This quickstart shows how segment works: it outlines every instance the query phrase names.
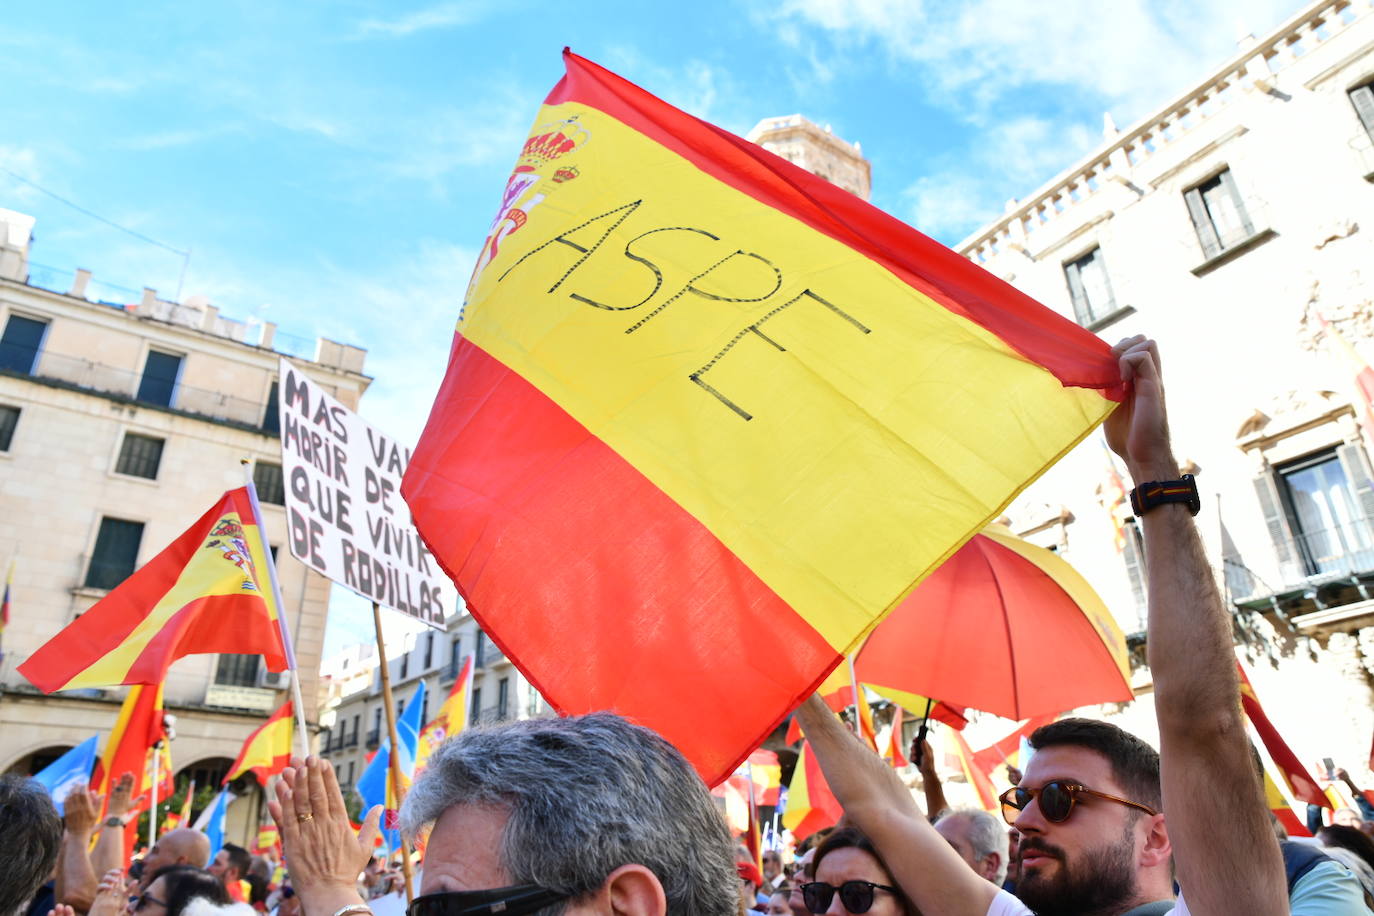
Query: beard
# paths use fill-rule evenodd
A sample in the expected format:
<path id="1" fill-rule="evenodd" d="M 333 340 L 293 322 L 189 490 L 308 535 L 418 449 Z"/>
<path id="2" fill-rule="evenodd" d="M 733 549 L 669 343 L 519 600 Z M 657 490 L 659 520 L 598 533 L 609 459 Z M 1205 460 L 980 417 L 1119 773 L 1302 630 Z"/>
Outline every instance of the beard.
<path id="1" fill-rule="evenodd" d="M 1063 850 L 1036 837 L 1023 837 L 1018 851 L 1017 864 L 1020 875 L 1015 891 L 1017 897 L 1038 916 L 1097 916 L 1121 912 L 1137 893 L 1133 821 L 1128 819 L 1125 831 L 1118 842 L 1089 851 L 1070 864 Z M 1031 850 L 1054 857 L 1060 863 L 1051 876 L 1039 868 L 1028 870 L 1020 867 L 1020 857 Z"/>

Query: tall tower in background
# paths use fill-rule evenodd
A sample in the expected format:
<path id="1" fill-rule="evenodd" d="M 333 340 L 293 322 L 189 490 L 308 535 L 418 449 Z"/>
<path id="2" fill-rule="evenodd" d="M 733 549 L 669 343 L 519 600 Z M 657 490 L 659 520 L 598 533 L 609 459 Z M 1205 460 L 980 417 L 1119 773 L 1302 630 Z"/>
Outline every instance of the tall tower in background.
<path id="1" fill-rule="evenodd" d="M 869 200 L 871 185 L 871 169 L 869 161 L 864 157 L 859 143 L 850 143 L 834 135 L 829 126 L 821 127 L 802 116 L 794 115 L 761 120 L 747 135 L 747 139 L 865 200 Z"/>

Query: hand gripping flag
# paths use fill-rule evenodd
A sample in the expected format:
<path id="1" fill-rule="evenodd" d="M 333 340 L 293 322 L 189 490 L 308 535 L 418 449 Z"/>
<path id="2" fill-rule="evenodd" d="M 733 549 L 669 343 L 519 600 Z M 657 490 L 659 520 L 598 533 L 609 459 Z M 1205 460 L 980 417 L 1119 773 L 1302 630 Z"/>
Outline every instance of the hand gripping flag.
<path id="1" fill-rule="evenodd" d="M 487 633 L 560 713 L 612 709 L 654 728 L 682 749 L 708 783 L 722 780 L 913 587 L 1111 411 L 1122 386 L 1107 344 L 968 261 L 859 199 L 737 136 L 683 113 L 585 59 L 565 51 L 566 76 L 549 95 L 517 160 L 467 291 L 443 384 L 402 486 L 419 530 Z M 762 665 L 754 654 L 760 633 L 788 646 Z"/>
<path id="2" fill-rule="evenodd" d="M 184 656 L 201 653 L 261 653 L 270 671 L 286 670 L 287 662 L 278 621 L 279 616 L 266 575 L 266 545 L 254 519 L 246 487 L 230 491 L 181 536 L 35 652 L 17 669 L 44 692 L 82 687 L 103 687 L 121 684 L 161 684 L 171 663 Z"/>
<path id="3" fill-rule="evenodd" d="M 436 717 L 424 727 L 420 734 L 415 755 L 415 776 L 424 769 L 431 754 L 446 740 L 460 733 L 466 725 L 470 681 L 472 674 L 472 656 L 464 660 L 463 666 Z"/>
<path id="4" fill-rule="evenodd" d="M 293 703 L 288 701 L 246 739 L 237 759 L 229 769 L 223 781 L 225 785 L 242 774 L 251 771 L 262 786 L 266 787 L 269 777 L 280 772 L 290 763 L 293 737 Z"/>

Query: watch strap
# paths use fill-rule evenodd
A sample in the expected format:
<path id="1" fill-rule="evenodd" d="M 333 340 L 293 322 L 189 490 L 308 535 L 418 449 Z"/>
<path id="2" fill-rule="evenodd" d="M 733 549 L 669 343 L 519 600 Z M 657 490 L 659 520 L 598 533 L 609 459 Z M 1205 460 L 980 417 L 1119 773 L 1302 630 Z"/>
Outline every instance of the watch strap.
<path id="1" fill-rule="evenodd" d="M 1186 505 L 1194 517 L 1200 512 L 1201 504 L 1194 476 L 1190 474 L 1184 474 L 1180 479 L 1142 483 L 1130 492 L 1130 500 L 1133 513 L 1138 517 L 1142 516 L 1158 506 L 1170 503 L 1180 503 Z"/>

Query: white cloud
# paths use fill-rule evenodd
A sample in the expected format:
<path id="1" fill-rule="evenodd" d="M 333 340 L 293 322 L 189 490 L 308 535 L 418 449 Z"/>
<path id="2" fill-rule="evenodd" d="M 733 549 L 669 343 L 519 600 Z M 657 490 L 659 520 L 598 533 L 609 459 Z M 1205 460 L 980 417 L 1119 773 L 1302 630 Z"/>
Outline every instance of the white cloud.
<path id="1" fill-rule="evenodd" d="M 470 2 L 445 2 L 425 7 L 390 19 L 370 18 L 357 23 L 353 38 L 402 38 L 418 33 L 438 29 L 445 29 L 470 24 L 485 15 L 487 3 Z"/>
<path id="2" fill-rule="evenodd" d="M 915 65 L 934 102 L 964 113 L 972 121 L 979 122 L 993 102 L 1008 99 L 1027 86 L 1056 87 L 1094 99 L 1121 112 L 1125 119 L 1135 118 L 1236 51 L 1238 23 L 1255 32 L 1272 27 L 1294 8 L 1294 0 L 1212 0 L 1202 4 L 1180 0 L 1119 0 L 1106 4 L 1091 0 L 1063 0 L 1052 7 L 1018 0 L 971 0 L 958 4 L 912 2 L 908 0 L 790 0 L 771 16 L 788 24 L 802 23 L 830 38 L 835 56 L 853 61 L 860 46 L 875 45 L 885 51 L 889 62 L 898 68 Z"/>
<path id="3" fill-rule="evenodd" d="M 1092 148 L 1099 138 L 1080 125 L 1060 124 L 1045 118 L 1025 116 L 992 125 L 980 135 L 973 150 L 961 152 L 914 181 L 901 193 L 909 206 L 913 225 L 927 234 L 948 238 L 958 236 L 1001 211 L 1006 201 L 998 197 L 1008 185 L 1030 191 Z"/>

